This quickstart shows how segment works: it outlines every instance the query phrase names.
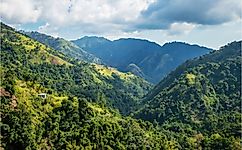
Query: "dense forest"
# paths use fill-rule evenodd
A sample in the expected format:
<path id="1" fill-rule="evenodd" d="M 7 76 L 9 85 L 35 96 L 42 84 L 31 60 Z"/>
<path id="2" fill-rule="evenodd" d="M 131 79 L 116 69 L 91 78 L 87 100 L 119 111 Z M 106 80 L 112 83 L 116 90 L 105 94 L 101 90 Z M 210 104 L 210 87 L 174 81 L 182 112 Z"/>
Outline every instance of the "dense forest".
<path id="1" fill-rule="evenodd" d="M 137 77 L 129 73 L 122 73 L 112 68 L 105 66 L 76 61 L 73 59 L 69 58 L 58 52 L 36 41 L 31 39 L 24 35 L 16 32 L 12 29 L 3 25 L 2 24 L 1 37 L 2 41 L 1 48 L 1 64 L 2 68 L 3 84 L 10 86 L 8 83 L 14 80 L 20 80 L 33 82 L 33 84 L 39 84 L 48 89 L 41 92 L 49 93 L 56 92 L 60 95 L 64 95 L 66 94 L 74 96 L 82 96 L 86 97 L 91 101 L 100 101 L 100 102 L 117 109 L 124 113 L 128 113 L 132 107 L 151 88 L 151 84 L 139 77 Z"/>
<path id="2" fill-rule="evenodd" d="M 188 61 L 180 66 L 152 89 L 153 85 L 131 73 L 123 73 L 111 67 L 80 61 L 35 40 L 2 23 L 1 24 L 1 63 L 0 67 L 1 81 L 0 86 L 1 108 L 1 148 L 10 150 L 17 149 L 158 149 L 228 149 L 241 150 L 241 104 L 241 81 L 240 77 L 241 69 L 241 42 L 233 42 L 223 47 L 219 50 L 198 58 Z M 39 94 L 46 94 L 46 98 L 40 97 Z"/>
<path id="3" fill-rule="evenodd" d="M 144 100 L 144 107 L 134 113 L 134 117 L 157 122 L 165 129 L 173 131 L 184 135 L 190 135 L 199 134 L 200 138 L 205 136 L 213 138 L 216 137 L 220 145 L 217 145 L 217 149 L 223 149 L 229 142 L 233 142 L 234 146 L 240 145 L 241 131 L 241 59 L 241 41 L 231 43 L 223 47 L 219 50 L 211 52 L 211 53 L 187 62 L 180 66 L 163 80 L 148 94 Z"/>

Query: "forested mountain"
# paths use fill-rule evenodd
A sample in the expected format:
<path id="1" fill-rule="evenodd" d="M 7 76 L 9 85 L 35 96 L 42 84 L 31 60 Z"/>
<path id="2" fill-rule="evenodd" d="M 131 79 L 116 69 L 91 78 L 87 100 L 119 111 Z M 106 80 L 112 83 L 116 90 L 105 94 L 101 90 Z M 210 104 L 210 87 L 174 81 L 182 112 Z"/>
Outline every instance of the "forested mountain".
<path id="1" fill-rule="evenodd" d="M 16 96 L 21 96 L 17 98 L 18 104 L 14 105 L 14 100 L 12 95 L 5 92 L 5 96 L 2 99 L 2 103 L 1 107 L 5 107 L 0 111 L 2 112 L 1 133 L 1 147 L 8 149 L 55 149 L 59 150 L 68 149 L 83 149 L 81 150 L 101 149 L 173 149 L 178 147 L 177 141 L 167 139 L 165 135 L 158 131 L 158 127 L 155 128 L 151 123 L 140 121 L 130 118 L 124 118 L 115 112 L 104 107 L 101 107 L 95 104 L 86 102 L 84 98 L 79 99 L 71 97 L 59 97 L 55 95 L 51 95 L 46 99 L 42 99 L 35 96 L 23 97 L 20 92 L 20 91 L 15 93 Z M 24 93 L 33 91 L 35 85 L 23 87 L 18 90 L 23 90 L 30 89 Z M 28 93 L 28 96 L 33 93 Z"/>
<path id="2" fill-rule="evenodd" d="M 241 149 L 240 141 L 241 135 L 241 114 L 240 110 L 241 92 L 240 94 L 241 82 L 240 76 L 241 68 L 241 42 L 234 42 L 218 50 L 204 56 L 188 61 L 180 66 L 163 80 L 148 94 L 152 86 L 141 78 L 129 73 L 123 73 L 113 68 L 97 64 L 75 60 L 21 33 L 6 25 L 1 22 L 1 38 L 0 91 L 1 105 L 0 109 L 1 117 L 1 142 L 0 149 L 18 150 L 27 149 L 92 149 L 96 150 L 105 149 L 162 149 L 166 150 L 181 149 L 229 149 L 236 150 Z M 134 63 L 128 66 L 140 73 L 142 73 Z M 135 111 L 137 106 L 142 106 L 142 108 Z M 131 113 L 131 116 L 122 116 L 121 114 L 127 115 Z M 100 38 L 100 42 L 105 40 Z M 147 97 L 143 98 L 146 93 Z"/>
<path id="3" fill-rule="evenodd" d="M 1 143 L 0 147 L 6 149 L 109 149 L 119 149 L 164 148 L 178 147 L 174 140 L 169 140 L 150 123 L 136 120 L 129 118 L 124 118 L 115 111 L 110 108 L 106 108 L 105 105 L 116 108 L 121 108 L 123 112 L 127 113 L 132 107 L 132 103 L 141 98 L 143 93 L 151 88 L 147 82 L 136 76 L 119 72 L 117 70 L 99 65 L 76 62 L 48 47 L 28 37 L 1 23 L 1 84 L 0 88 L 1 106 Z M 38 96 L 42 93 L 46 93 L 47 98 L 42 98 Z M 124 109 L 128 105 L 129 110 Z"/>
<path id="4" fill-rule="evenodd" d="M 143 95 L 147 93 L 151 86 L 150 84 L 141 78 L 129 73 L 122 73 L 112 68 L 100 65 L 75 61 L 52 49 L 20 33 L 15 31 L 11 28 L 2 24 L 1 33 L 1 61 L 2 73 L 4 80 L 4 84 L 8 85 L 8 82 L 14 82 L 14 80 L 20 80 L 29 81 L 40 84 L 49 90 L 42 92 L 52 93 L 52 89 L 60 94 L 67 94 L 69 95 L 87 97 L 91 101 L 96 101 L 102 103 L 106 103 L 107 105 L 120 110 L 121 112 L 126 114 L 132 110 L 132 108 Z M 7 89 L 11 91 L 12 89 Z"/>
<path id="5" fill-rule="evenodd" d="M 55 38 L 51 36 L 37 32 L 27 32 L 21 31 L 21 32 L 38 41 L 44 44 L 49 46 L 54 49 L 65 54 L 66 55 L 75 59 L 82 60 L 89 62 L 98 63 L 100 64 L 101 62 L 101 60 L 93 55 L 87 52 L 73 43 L 66 40 L 62 38 Z"/>
<path id="6" fill-rule="evenodd" d="M 185 43 L 177 42 L 168 43 L 162 46 L 155 43 L 147 40 L 135 39 L 130 38 L 128 39 L 122 39 L 111 41 L 107 39 L 100 37 L 84 37 L 77 40 L 71 41 L 80 47 L 100 58 L 108 65 L 115 67 L 122 71 L 130 71 L 146 79 L 151 82 L 156 83 L 160 81 L 160 79 L 167 75 L 170 71 L 174 70 L 177 66 L 189 59 L 208 53 L 212 49 L 210 49 L 196 45 L 190 45 Z"/>
<path id="7" fill-rule="evenodd" d="M 134 114 L 134 117 L 157 122 L 162 125 L 164 129 L 171 130 L 178 134 L 189 135 L 199 134 L 200 138 L 204 138 L 204 136 L 216 138 L 220 144 L 221 148 L 217 145 L 215 149 L 227 149 L 222 146 L 227 142 L 233 140 L 237 141 L 234 146 L 239 144 L 239 140 L 241 137 L 241 59 L 241 41 L 231 43 L 221 48 L 220 50 L 214 51 L 206 55 L 189 61 L 179 66 L 176 70 L 172 72 L 157 85 L 145 98 L 143 107 Z"/>

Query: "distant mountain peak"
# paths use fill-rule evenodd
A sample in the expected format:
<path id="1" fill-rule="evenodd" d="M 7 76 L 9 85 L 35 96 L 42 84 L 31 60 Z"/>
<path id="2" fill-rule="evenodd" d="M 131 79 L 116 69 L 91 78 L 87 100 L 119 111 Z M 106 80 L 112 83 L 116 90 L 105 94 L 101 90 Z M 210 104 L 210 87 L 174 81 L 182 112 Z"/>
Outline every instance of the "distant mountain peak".
<path id="1" fill-rule="evenodd" d="M 145 78 L 151 82 L 156 83 L 162 78 L 179 65 L 187 60 L 209 53 L 212 49 L 207 48 L 196 45 L 191 45 L 187 43 L 183 42 L 171 42 L 167 43 L 162 46 L 154 42 L 145 39 L 127 38 L 122 38 L 112 41 L 103 40 L 103 38 L 99 39 L 99 37 L 84 37 L 81 39 L 73 41 L 75 44 L 103 60 L 105 64 L 118 68 L 120 70 L 126 70 L 130 71 L 135 72 L 135 74 Z M 133 65 L 129 66 L 130 64 L 134 64 L 139 67 L 139 69 Z"/>
<path id="2" fill-rule="evenodd" d="M 82 37 L 76 40 L 95 40 L 108 41 L 112 41 L 104 37 L 96 36 L 85 36 L 83 37 Z"/>
<path id="3" fill-rule="evenodd" d="M 204 48 L 210 51 L 210 50 L 214 50 L 212 48 L 208 48 L 204 46 L 201 46 L 197 44 L 191 44 L 186 42 L 180 41 L 171 41 L 173 42 L 168 42 L 164 44 L 163 45 L 162 47 L 166 48 L 175 46 L 178 47 L 187 47 L 185 46 L 195 47 Z"/>

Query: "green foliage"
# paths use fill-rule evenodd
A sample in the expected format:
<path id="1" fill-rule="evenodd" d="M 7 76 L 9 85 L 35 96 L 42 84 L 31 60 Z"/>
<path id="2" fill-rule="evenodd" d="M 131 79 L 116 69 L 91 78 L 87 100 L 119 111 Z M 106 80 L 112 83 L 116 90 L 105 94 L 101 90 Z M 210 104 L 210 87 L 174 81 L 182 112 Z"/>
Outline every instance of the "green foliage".
<path id="1" fill-rule="evenodd" d="M 233 42 L 217 51 L 199 58 L 189 61 L 180 66 L 167 77 L 163 80 L 148 94 L 143 103 L 145 103 L 144 107 L 137 111 L 134 115 L 137 118 L 152 121 L 156 120 L 166 129 L 170 131 L 191 137 L 199 133 L 206 137 L 202 142 L 201 147 L 209 147 L 212 149 L 237 149 L 239 144 L 239 140 L 241 137 L 241 84 L 241 42 Z M 196 142 L 196 139 L 190 138 L 187 143 L 192 143 Z M 183 144 L 183 149 L 189 145 Z M 187 139 L 183 139 L 181 143 Z"/>
<path id="2" fill-rule="evenodd" d="M 122 73 L 112 68 L 104 66 L 82 62 L 78 62 L 28 37 L 1 23 L 1 37 L 0 92 L 1 104 L 0 108 L 1 120 L 1 148 L 6 149 L 169 149 L 241 149 L 240 141 L 241 137 L 241 92 L 241 81 L 240 77 L 241 67 L 240 42 L 234 42 L 217 51 L 203 57 L 187 62 L 179 67 L 162 81 L 141 101 L 142 97 L 150 90 L 151 85 L 140 78 L 128 73 Z M 121 116 L 117 110 L 126 115 L 130 113 L 134 116 L 148 121 L 139 120 Z M 47 93 L 47 98 L 39 98 L 39 93 Z M 133 113 L 138 104 L 143 108 Z"/>
<path id="3" fill-rule="evenodd" d="M 29 81 L 40 84 L 49 90 L 41 92 L 48 92 L 55 91 L 59 93 L 59 94 L 86 97 L 88 101 L 100 103 L 106 103 L 105 105 L 118 109 L 122 114 L 128 114 L 133 108 L 140 98 L 150 90 L 151 86 L 149 83 L 140 78 L 133 75 L 118 72 L 116 69 L 114 73 L 115 78 L 111 78 L 101 73 L 94 65 L 83 62 L 76 62 L 52 49 L 31 39 L 24 35 L 6 27 L 3 24 L 1 34 L 2 43 L 1 46 L 1 65 L 4 69 L 3 75 L 6 73 L 11 74 L 15 74 L 14 77 L 24 81 Z M 1 85 L 5 88 L 9 88 L 8 91 L 12 91 L 11 87 L 4 87 L 12 84 L 7 84 Z M 106 70 L 110 70 L 103 67 L 98 67 Z"/>
<path id="4" fill-rule="evenodd" d="M 169 147 L 168 141 L 161 132 L 157 132 L 151 123 L 136 120 L 129 118 L 122 117 L 114 110 L 106 108 L 106 105 L 119 109 L 124 113 L 128 113 L 139 99 L 151 88 L 150 84 L 143 80 L 130 74 L 124 74 L 117 71 L 113 71 L 112 76 L 105 76 L 100 73 L 94 65 L 81 62 L 75 62 L 50 48 L 31 39 L 9 27 L 1 23 L 1 69 L 1 86 L 0 90 L 1 98 L 1 146 L 5 149 L 133 149 L 149 147 L 159 149 L 165 146 Z M 38 94 L 43 92 L 48 94 L 46 99 L 39 98 Z M 54 58 L 59 61 L 51 61 Z"/>
<path id="5" fill-rule="evenodd" d="M 34 83 L 28 84 L 17 82 L 14 88 L 18 88 L 15 92 L 11 94 L 1 88 L 1 101 L 2 103 L 1 108 L 2 120 L 0 125 L 1 127 L 1 146 L 6 149 L 146 149 L 163 149 L 166 147 L 173 147 L 177 145 L 175 141 L 167 139 L 165 135 L 158 131 L 159 127 L 154 127 L 151 123 L 133 119 L 129 117 L 123 117 L 115 111 L 104 106 L 100 106 L 95 103 L 88 102 L 85 98 L 67 97 L 62 98 L 57 96 L 57 93 L 49 94 L 46 99 L 38 98 L 35 94 L 31 93 L 39 88 Z M 13 101 L 17 101 L 16 105 L 13 105 Z M 23 87 L 19 87 L 18 83 Z M 16 95 L 16 99 L 12 98 Z"/>

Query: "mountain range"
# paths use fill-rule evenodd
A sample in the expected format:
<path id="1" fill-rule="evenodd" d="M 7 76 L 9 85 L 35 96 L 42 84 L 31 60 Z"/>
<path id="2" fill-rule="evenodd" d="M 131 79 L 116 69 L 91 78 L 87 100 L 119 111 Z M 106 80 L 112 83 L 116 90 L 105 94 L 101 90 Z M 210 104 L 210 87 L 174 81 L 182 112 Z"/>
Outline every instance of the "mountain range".
<path id="1" fill-rule="evenodd" d="M 88 97 L 89 101 L 101 101 L 105 99 L 105 104 L 112 108 L 117 109 L 122 113 L 128 113 L 139 99 L 140 99 L 151 89 L 152 85 L 143 79 L 130 73 L 124 73 L 120 72 L 114 68 L 92 63 L 87 63 L 82 61 L 74 60 L 70 57 L 68 57 L 56 50 L 37 41 L 3 24 L 2 26 L 1 35 L 2 42 L 1 47 L 1 61 L 3 78 L 7 83 L 7 79 L 12 80 L 29 80 L 42 85 L 48 89 L 41 91 L 44 92 L 51 93 L 53 90 L 60 93 L 67 93 L 74 96 L 83 96 Z M 10 72 L 14 72 L 16 76 L 11 79 L 10 76 L 12 76 Z"/>
<path id="2" fill-rule="evenodd" d="M 180 42 L 175 42 L 167 43 L 161 46 L 154 42 L 151 42 L 147 40 L 137 39 L 127 38 L 129 39 L 120 39 L 111 41 L 102 37 L 87 37 L 87 36 L 80 39 L 71 41 L 88 52 L 102 59 L 104 63 L 108 65 L 116 68 L 122 71 L 127 72 L 129 71 L 139 76 L 140 76 L 153 83 L 157 83 L 164 77 L 178 66 L 187 60 L 193 58 L 197 57 L 210 52 L 212 49 L 195 45 L 191 45 L 186 43 Z"/>
<path id="3" fill-rule="evenodd" d="M 0 89 L 1 105 L 0 109 L 1 117 L 0 125 L 1 129 L 1 149 L 98 149 L 162 149 L 166 150 L 189 149 L 195 150 L 200 149 L 227 149 L 236 150 L 241 149 L 241 41 L 236 41 L 228 44 L 217 50 L 213 50 L 195 45 L 177 42 L 168 43 L 162 46 L 145 40 L 133 39 L 120 39 L 116 41 L 111 41 L 104 38 L 86 37 L 83 45 L 73 40 L 77 51 L 72 51 L 73 42 L 65 40 L 69 48 L 63 47 L 57 38 L 42 36 L 44 42 L 40 42 L 39 32 L 35 38 L 30 38 L 33 35 L 18 31 L 2 23 L 0 35 L 1 40 Z M 159 69 L 169 66 L 167 71 L 162 72 L 159 83 L 154 86 L 144 79 L 154 82 L 159 82 L 143 69 L 148 70 L 162 62 L 167 65 Z M 88 55 L 101 59 L 101 65 L 83 57 L 77 57 L 78 49 L 85 50 Z M 144 78 L 137 76 L 127 70 L 138 74 Z M 40 95 L 47 95 L 41 98 Z"/>
<path id="4" fill-rule="evenodd" d="M 37 32 L 27 32 L 21 31 L 25 34 L 36 40 L 49 46 L 58 51 L 75 59 L 101 64 L 104 64 L 116 68 L 120 71 L 126 72 L 130 72 L 134 74 L 143 78 L 152 83 L 157 83 L 169 73 L 182 63 L 189 59 L 197 57 L 210 52 L 212 49 L 196 45 L 192 45 L 182 42 L 173 42 L 167 43 L 162 46 L 154 42 L 151 42 L 147 40 L 137 39 L 127 38 L 129 39 L 120 39 L 112 41 L 107 39 L 103 37 L 90 37 L 86 36 L 80 39 L 71 41 L 66 40 L 62 38 L 55 38 L 45 34 Z"/>

